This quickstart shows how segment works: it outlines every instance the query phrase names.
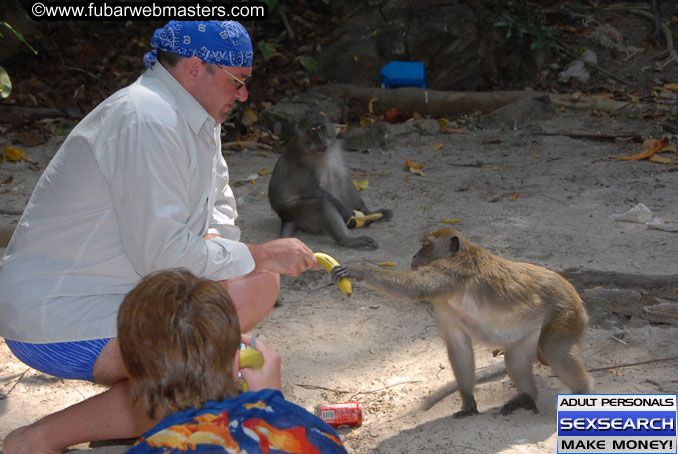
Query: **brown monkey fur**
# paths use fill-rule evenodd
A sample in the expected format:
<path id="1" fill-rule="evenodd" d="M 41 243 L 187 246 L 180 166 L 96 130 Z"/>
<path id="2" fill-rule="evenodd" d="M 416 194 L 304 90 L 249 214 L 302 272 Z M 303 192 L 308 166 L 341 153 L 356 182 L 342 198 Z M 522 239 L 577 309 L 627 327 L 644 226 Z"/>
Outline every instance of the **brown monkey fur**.
<path id="1" fill-rule="evenodd" d="M 478 413 L 473 393 L 475 384 L 475 370 L 472 341 L 503 349 L 507 371 L 519 393 L 502 407 L 501 414 L 506 415 L 521 407 L 538 413 L 536 405 L 537 390 L 532 371 L 532 364 L 540 357 L 544 359 L 563 382 L 575 393 L 590 393 L 594 383 L 585 367 L 581 351 L 581 341 L 588 319 L 584 306 L 574 287 L 557 273 L 537 265 L 510 261 L 492 254 L 470 242 L 458 231 L 451 229 L 441 229 L 421 237 L 422 246 L 412 259 L 412 271 L 401 271 L 359 266 L 339 266 L 331 272 L 335 282 L 345 277 L 362 282 L 370 288 L 398 298 L 432 303 L 439 330 L 447 345 L 448 356 L 457 381 L 462 402 L 462 410 L 454 414 L 457 418 Z"/>

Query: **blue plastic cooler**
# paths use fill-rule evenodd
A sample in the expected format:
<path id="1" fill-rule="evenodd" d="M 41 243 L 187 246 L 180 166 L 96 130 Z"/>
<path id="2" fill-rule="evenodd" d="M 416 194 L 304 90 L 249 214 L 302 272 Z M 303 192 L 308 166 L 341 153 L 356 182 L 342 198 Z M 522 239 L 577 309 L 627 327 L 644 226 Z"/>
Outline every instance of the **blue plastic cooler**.
<path id="1" fill-rule="evenodd" d="M 384 88 L 395 88 L 407 86 L 426 88 L 426 81 L 425 66 L 423 62 L 414 62 L 392 61 L 384 66 L 380 72 Z"/>

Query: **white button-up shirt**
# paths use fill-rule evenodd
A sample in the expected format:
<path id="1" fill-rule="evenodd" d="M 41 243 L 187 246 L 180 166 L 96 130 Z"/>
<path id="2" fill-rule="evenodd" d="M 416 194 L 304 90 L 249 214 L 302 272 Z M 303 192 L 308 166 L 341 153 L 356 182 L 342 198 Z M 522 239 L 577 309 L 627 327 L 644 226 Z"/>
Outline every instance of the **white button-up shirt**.
<path id="1" fill-rule="evenodd" d="M 220 126 L 162 65 L 158 63 L 133 84 L 115 93 L 99 105 L 75 127 L 43 173 L 29 201 L 0 265 L 0 335 L 11 340 L 39 343 L 115 337 L 117 311 L 125 295 L 148 273 L 166 268 L 183 267 L 202 277 L 221 280 L 243 275 L 253 270 L 254 262 L 247 246 L 239 241 L 240 231 L 234 223 L 237 217 L 235 200 L 228 182 L 228 168 L 221 154 Z M 201 236 L 215 232 L 223 237 L 207 241 Z"/>

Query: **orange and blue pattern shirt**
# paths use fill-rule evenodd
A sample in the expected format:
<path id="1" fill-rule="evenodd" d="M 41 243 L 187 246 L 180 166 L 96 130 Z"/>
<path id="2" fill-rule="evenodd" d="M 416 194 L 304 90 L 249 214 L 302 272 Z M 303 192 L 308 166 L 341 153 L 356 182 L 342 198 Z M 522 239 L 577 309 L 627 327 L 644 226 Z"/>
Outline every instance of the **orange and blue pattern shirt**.
<path id="1" fill-rule="evenodd" d="M 210 401 L 198 409 L 189 409 L 168 416 L 145 434 L 138 441 L 126 454 L 230 453 L 267 454 L 295 453 L 312 454 L 338 454 L 347 452 L 335 430 L 319 418 L 301 407 L 285 400 L 280 391 L 268 389 L 255 392 L 245 392 L 237 397 L 219 402 Z"/>

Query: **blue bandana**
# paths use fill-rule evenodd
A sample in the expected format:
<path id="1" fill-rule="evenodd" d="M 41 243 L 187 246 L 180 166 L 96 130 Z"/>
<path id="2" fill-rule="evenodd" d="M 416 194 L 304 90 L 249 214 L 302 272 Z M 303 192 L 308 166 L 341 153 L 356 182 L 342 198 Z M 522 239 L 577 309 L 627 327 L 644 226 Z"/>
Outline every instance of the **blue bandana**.
<path id="1" fill-rule="evenodd" d="M 157 50 L 169 52 L 187 58 L 195 56 L 206 62 L 224 66 L 241 67 L 252 67 L 253 52 L 250 38 L 245 28 L 239 23 L 235 21 L 170 21 L 165 27 L 156 29 L 151 40 L 153 50 L 145 54 L 144 61 L 147 67 L 157 60 Z"/>

